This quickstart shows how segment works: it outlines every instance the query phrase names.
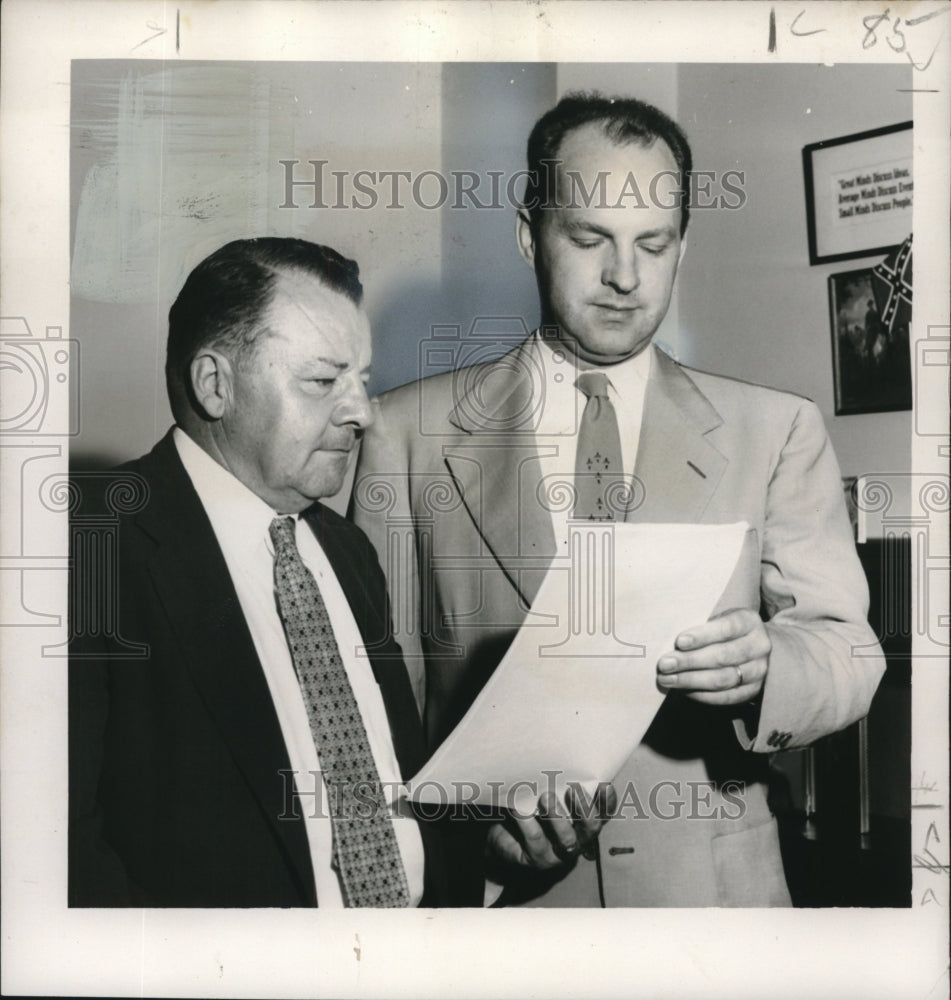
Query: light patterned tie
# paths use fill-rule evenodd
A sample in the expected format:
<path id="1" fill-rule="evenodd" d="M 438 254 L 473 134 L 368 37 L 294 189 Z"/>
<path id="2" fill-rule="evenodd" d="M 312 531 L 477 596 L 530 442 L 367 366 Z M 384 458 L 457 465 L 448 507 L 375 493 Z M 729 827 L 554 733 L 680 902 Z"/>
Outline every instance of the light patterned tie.
<path id="1" fill-rule="evenodd" d="M 623 508 L 624 479 L 620 438 L 615 410 L 607 394 L 608 381 L 604 372 L 586 371 L 578 375 L 575 384 L 587 397 L 579 428 L 575 468 L 575 500 L 574 517 L 589 520 L 615 520 Z"/>
<path id="2" fill-rule="evenodd" d="M 345 904 L 351 907 L 408 907 L 409 889 L 389 809 L 385 799 L 360 711 L 339 653 L 327 609 L 312 574 L 303 563 L 296 544 L 294 518 L 277 516 L 268 528 L 275 548 L 275 589 L 288 643 L 308 714 L 312 734 L 330 797 L 334 847 L 334 861 L 343 885 Z"/>

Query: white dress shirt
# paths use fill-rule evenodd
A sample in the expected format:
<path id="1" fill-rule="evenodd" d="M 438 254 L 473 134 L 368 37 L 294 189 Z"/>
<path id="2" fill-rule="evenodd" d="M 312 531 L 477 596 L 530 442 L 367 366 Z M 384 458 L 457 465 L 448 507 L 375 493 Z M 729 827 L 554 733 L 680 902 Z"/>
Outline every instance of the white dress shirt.
<path id="1" fill-rule="evenodd" d="M 537 408 L 535 433 L 543 477 L 572 482 L 575 469 L 578 432 L 587 397 L 574 384 L 580 370 L 587 368 L 603 372 L 608 378 L 608 394 L 617 416 L 625 478 L 631 481 L 635 467 L 647 385 L 651 371 L 653 350 L 649 347 L 633 357 L 613 365 L 601 367 L 589 366 L 575 367 L 572 357 L 554 342 L 542 340 L 537 330 L 529 346 L 537 371 L 541 376 L 542 402 Z M 568 520 L 571 514 L 570 510 L 560 514 L 553 513 L 553 524 L 558 552 L 565 552 L 568 544 Z"/>
<path id="2" fill-rule="evenodd" d="M 588 398 L 574 383 L 583 368 L 576 368 L 570 355 L 556 344 L 543 340 L 536 330 L 528 346 L 530 369 L 539 379 L 533 379 L 535 422 L 535 438 L 543 480 L 573 482 L 577 449 L 578 428 Z M 616 413 L 621 443 L 623 469 L 628 481 L 632 478 L 636 460 L 647 385 L 652 365 L 652 351 L 649 347 L 636 356 L 611 366 L 586 366 L 605 373 L 608 379 L 608 394 Z M 572 514 L 570 509 L 561 513 L 551 512 L 557 553 L 567 556 L 569 541 L 568 521 Z M 491 906 L 501 894 L 504 886 L 487 878 L 483 906 Z"/>
<path id="3" fill-rule="evenodd" d="M 310 725 L 274 594 L 274 554 L 268 528 L 276 513 L 177 427 L 173 436 L 180 457 L 209 518 L 224 557 L 268 684 L 299 793 L 296 812 L 304 817 L 320 908 L 344 906 L 339 876 L 331 866 L 332 838 L 328 798 Z M 381 782 L 390 802 L 394 828 L 409 886 L 410 905 L 418 905 L 423 889 L 423 848 L 418 825 L 406 811 L 402 782 L 383 701 L 353 614 L 325 553 L 307 523 L 296 517 L 296 540 L 302 559 L 314 577 L 326 605 L 340 654 L 358 705 Z"/>

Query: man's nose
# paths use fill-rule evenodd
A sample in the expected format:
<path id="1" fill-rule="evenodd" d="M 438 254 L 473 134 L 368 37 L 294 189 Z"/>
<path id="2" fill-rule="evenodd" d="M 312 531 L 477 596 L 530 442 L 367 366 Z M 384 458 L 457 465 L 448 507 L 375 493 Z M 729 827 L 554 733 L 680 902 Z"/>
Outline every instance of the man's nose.
<path id="1" fill-rule="evenodd" d="M 335 419 L 338 424 L 351 424 L 361 430 L 368 428 L 373 420 L 373 412 L 365 386 L 360 376 L 354 375 L 350 380 L 345 394 L 341 399 L 335 412 Z"/>
<path id="2" fill-rule="evenodd" d="M 639 276 L 636 258 L 633 248 L 611 248 L 610 257 L 605 263 L 602 273 L 602 283 L 610 286 L 621 294 L 628 294 L 639 286 Z"/>

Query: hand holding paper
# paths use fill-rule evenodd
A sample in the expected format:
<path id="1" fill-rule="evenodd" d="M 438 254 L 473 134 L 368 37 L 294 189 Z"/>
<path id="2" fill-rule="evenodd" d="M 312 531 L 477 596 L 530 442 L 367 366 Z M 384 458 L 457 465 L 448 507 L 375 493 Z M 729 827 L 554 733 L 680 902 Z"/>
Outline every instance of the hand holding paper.
<path id="1" fill-rule="evenodd" d="M 465 802 L 532 812 L 540 795 L 576 784 L 591 791 L 601 781 L 610 780 L 644 735 L 665 695 L 658 689 L 656 664 L 684 630 L 709 618 L 736 565 L 748 527 L 743 523 L 729 525 L 581 523 L 570 530 L 570 555 L 554 560 L 529 614 L 503 660 L 456 729 L 409 784 L 411 797 L 425 803 Z M 738 677 L 735 667 L 724 673 Z"/>
<path id="2" fill-rule="evenodd" d="M 760 695 L 766 675 L 771 643 L 764 625 L 758 614 L 749 609 L 736 609 L 715 617 L 699 626 L 690 628 L 677 637 L 674 652 L 666 654 L 658 661 L 659 685 L 665 690 L 677 690 L 702 703 L 714 705 L 733 705 L 748 702 Z"/>
<path id="3" fill-rule="evenodd" d="M 603 825 L 613 814 L 617 807 L 617 795 L 610 782 L 603 782 L 592 796 L 569 786 L 565 791 L 565 804 L 561 802 L 555 792 L 547 791 L 538 799 L 536 816 L 514 813 L 504 822 L 493 824 L 488 833 L 487 851 L 495 861 L 540 869 L 558 867 L 584 853 L 594 844 Z"/>

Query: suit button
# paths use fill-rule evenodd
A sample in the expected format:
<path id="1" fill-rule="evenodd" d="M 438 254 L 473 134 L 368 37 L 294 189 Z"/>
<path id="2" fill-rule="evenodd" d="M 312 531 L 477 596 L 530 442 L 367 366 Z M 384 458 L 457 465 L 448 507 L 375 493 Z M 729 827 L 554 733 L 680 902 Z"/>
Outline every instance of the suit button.
<path id="1" fill-rule="evenodd" d="M 631 854 L 635 853 L 635 849 L 633 846 L 627 847 L 617 847 L 611 846 L 608 852 L 610 856 L 615 856 L 623 854 Z"/>

